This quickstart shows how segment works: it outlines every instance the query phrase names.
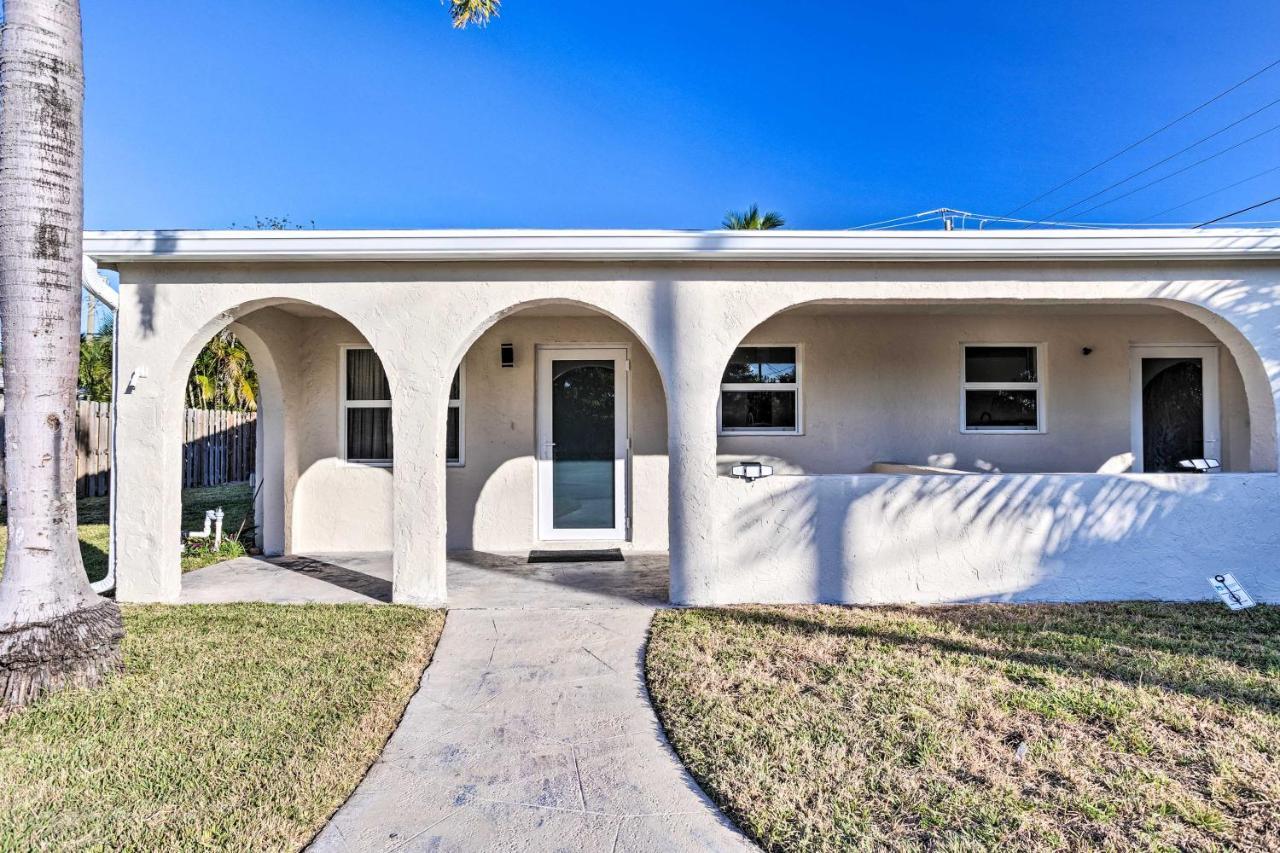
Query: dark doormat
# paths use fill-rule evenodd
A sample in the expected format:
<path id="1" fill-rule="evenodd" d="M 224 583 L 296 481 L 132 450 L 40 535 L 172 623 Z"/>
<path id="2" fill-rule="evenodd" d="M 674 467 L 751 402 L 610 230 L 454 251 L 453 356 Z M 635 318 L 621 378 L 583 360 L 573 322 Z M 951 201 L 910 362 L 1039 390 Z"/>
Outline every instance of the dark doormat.
<path id="1" fill-rule="evenodd" d="M 532 563 L 568 563 L 591 562 L 624 561 L 624 557 L 618 548 L 591 550 L 531 550 L 527 562 Z"/>

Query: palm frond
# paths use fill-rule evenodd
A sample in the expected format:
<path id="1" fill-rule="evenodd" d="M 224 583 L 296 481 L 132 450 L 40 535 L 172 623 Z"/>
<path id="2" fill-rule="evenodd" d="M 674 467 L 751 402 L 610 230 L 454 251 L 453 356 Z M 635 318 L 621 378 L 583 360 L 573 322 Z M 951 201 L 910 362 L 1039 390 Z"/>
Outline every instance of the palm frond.
<path id="1" fill-rule="evenodd" d="M 454 28 L 461 29 L 473 24 L 479 27 L 485 27 L 493 17 L 497 17 L 500 12 L 501 0 L 449 0 L 450 12 Z"/>
<path id="2" fill-rule="evenodd" d="M 785 223 L 784 219 L 779 213 L 771 211 L 761 215 L 758 204 L 753 203 L 744 211 L 739 212 L 731 211 L 726 214 L 722 222 L 724 228 L 730 230 L 769 230 L 782 227 Z"/>
<path id="3" fill-rule="evenodd" d="M 202 406 L 206 406 L 214 400 L 216 395 L 214 379 L 207 375 L 199 374 L 191 375 L 191 383 L 195 397 Z"/>

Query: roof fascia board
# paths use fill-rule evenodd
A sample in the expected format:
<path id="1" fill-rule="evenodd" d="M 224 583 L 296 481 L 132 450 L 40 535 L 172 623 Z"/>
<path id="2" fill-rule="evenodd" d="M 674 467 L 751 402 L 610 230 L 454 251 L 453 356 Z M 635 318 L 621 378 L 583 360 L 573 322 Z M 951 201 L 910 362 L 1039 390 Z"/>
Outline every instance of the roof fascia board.
<path id="1" fill-rule="evenodd" d="M 331 231 L 93 231 L 85 233 L 84 253 L 100 264 L 140 262 L 481 261 L 924 261 L 1198 259 L 1280 258 L 1280 229 L 1127 230 L 1110 229 L 1085 231 L 954 232 L 712 231 L 550 231 L 483 230 L 459 231 L 369 230 Z"/>

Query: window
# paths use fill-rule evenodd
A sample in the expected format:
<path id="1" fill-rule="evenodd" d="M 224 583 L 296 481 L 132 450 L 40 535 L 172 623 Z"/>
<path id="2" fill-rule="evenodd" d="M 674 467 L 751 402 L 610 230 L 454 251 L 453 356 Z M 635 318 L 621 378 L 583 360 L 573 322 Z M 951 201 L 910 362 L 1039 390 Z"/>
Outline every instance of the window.
<path id="1" fill-rule="evenodd" d="M 735 350 L 723 374 L 719 406 L 721 434 L 784 434 L 797 435 L 802 432 L 799 346 L 743 346 Z"/>
<path id="2" fill-rule="evenodd" d="M 394 459 L 389 383 L 377 354 L 371 348 L 351 346 L 342 348 L 343 394 L 342 399 L 341 441 L 346 461 L 367 464 L 390 465 Z M 462 466 L 464 459 L 463 372 L 460 366 L 452 379 L 449 396 L 446 441 L 446 463 L 452 466 Z"/>
<path id="3" fill-rule="evenodd" d="M 368 347 L 343 347 L 342 352 L 342 409 L 340 425 L 342 446 L 345 459 L 349 462 L 389 465 L 393 459 L 393 442 L 390 389 L 386 374 L 376 353 Z"/>
<path id="4" fill-rule="evenodd" d="M 1043 369 L 1043 346 L 1038 344 L 963 344 L 962 351 L 961 431 L 973 433 L 1020 432 L 1044 432 Z"/>
<path id="5" fill-rule="evenodd" d="M 462 466 L 464 462 L 465 447 L 464 442 L 464 413 L 463 409 L 464 389 L 463 370 L 461 365 L 453 376 L 449 396 L 446 447 L 446 463 L 451 466 Z"/>

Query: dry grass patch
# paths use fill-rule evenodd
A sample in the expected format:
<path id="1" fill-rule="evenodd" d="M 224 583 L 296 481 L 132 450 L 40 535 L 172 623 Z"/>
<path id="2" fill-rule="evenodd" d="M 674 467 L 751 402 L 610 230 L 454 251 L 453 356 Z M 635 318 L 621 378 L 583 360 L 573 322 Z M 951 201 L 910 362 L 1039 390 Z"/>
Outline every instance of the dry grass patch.
<path id="1" fill-rule="evenodd" d="M 417 684 L 443 626 L 443 612 L 387 606 L 256 605 L 126 606 L 125 672 L 98 691 L 59 694 L 0 723 L 0 849 L 293 850 L 307 842 L 348 795 L 380 751 Z"/>
<path id="2" fill-rule="evenodd" d="M 1219 605 L 1123 603 L 1061 606 L 986 605 L 916 608 L 766 607 L 660 612 L 654 622 L 646 660 L 650 691 L 675 749 L 713 798 L 757 841 L 770 850 L 933 849 L 1277 849 L 1280 814 L 1280 608 L 1261 607 L 1233 615 Z"/>

